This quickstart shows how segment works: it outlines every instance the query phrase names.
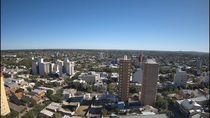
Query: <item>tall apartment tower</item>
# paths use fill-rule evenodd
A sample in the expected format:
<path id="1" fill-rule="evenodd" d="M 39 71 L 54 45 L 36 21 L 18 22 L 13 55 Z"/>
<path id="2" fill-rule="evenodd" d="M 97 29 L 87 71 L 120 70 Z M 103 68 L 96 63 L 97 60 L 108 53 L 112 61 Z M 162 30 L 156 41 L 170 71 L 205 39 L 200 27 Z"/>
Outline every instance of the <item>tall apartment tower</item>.
<path id="1" fill-rule="evenodd" d="M 63 64 L 64 66 L 63 61 L 59 60 L 58 61 L 57 59 L 56 64 L 58 67 L 59 72 L 59 76 L 62 76 L 63 72 Z"/>
<path id="2" fill-rule="evenodd" d="M 39 74 L 42 75 L 47 75 L 50 71 L 50 63 L 48 62 L 44 62 L 40 64 L 39 69 Z"/>
<path id="3" fill-rule="evenodd" d="M 1 116 L 4 116 L 10 113 L 10 109 L 8 103 L 8 101 L 6 95 L 6 91 L 5 90 L 3 76 L 1 72 L 1 94 L 0 92 L 1 98 Z"/>
<path id="4" fill-rule="evenodd" d="M 202 60 L 201 57 L 198 57 L 196 63 L 197 74 L 200 75 L 201 73 L 202 64 Z"/>
<path id="5" fill-rule="evenodd" d="M 128 102 L 129 89 L 129 85 L 131 73 L 131 60 L 126 58 L 128 57 L 125 54 L 124 59 L 121 59 L 120 61 L 119 80 L 119 95 L 120 99 L 124 101 L 124 102 Z"/>
<path id="6" fill-rule="evenodd" d="M 44 73 L 42 72 L 43 68 L 42 69 L 44 60 L 43 58 L 39 58 L 38 63 L 38 74 L 42 73 L 40 74 Z"/>
<path id="7" fill-rule="evenodd" d="M 150 106 L 154 105 L 155 100 L 156 96 L 157 88 L 157 82 L 158 78 L 159 66 L 155 61 L 155 60 L 152 59 L 148 59 L 144 64 L 143 71 L 143 77 L 141 93 L 141 101 L 143 105 L 152 105 Z"/>
<path id="8" fill-rule="evenodd" d="M 33 62 L 32 65 L 32 74 L 34 74 L 34 75 L 38 74 L 38 63 L 37 62 Z"/>
<path id="9" fill-rule="evenodd" d="M 65 56 L 64 63 L 64 72 L 70 75 L 72 74 L 70 72 L 71 68 L 71 64 L 68 58 L 66 57 Z"/>

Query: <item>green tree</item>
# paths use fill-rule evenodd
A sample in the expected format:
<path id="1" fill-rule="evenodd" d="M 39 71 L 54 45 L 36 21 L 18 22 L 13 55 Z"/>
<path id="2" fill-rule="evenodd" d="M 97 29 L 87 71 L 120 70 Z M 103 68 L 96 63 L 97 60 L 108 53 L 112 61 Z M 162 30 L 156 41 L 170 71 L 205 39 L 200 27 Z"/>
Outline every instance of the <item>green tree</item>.
<path id="1" fill-rule="evenodd" d="M 42 109 L 44 109 L 45 106 L 40 104 L 36 104 L 33 109 L 32 109 L 35 114 L 38 115 Z"/>
<path id="2" fill-rule="evenodd" d="M 5 116 L 1 116 L 1 118 L 17 118 L 19 114 L 19 113 L 12 110 L 11 111 L 11 112 Z"/>
<path id="3" fill-rule="evenodd" d="M 36 117 L 33 111 L 31 110 L 27 112 L 23 117 L 24 118 L 35 118 Z"/>
<path id="4" fill-rule="evenodd" d="M 29 97 L 25 96 L 22 98 L 22 100 L 25 104 L 29 104 L 31 101 L 31 99 Z"/>
<path id="5" fill-rule="evenodd" d="M 158 108 L 160 109 L 158 110 L 163 109 L 167 109 L 168 105 L 168 101 L 162 97 L 161 96 L 157 96 L 156 98 L 155 107 Z"/>
<path id="6" fill-rule="evenodd" d="M 27 89 L 30 93 L 31 92 L 31 88 L 29 87 L 27 87 Z"/>
<path id="7" fill-rule="evenodd" d="M 102 111 L 102 113 L 103 117 L 107 116 L 108 112 L 107 110 L 103 108 Z"/>
<path id="8" fill-rule="evenodd" d="M 61 102 L 63 98 L 63 94 L 62 96 L 63 91 L 64 90 L 60 89 L 55 93 L 57 94 L 52 95 L 51 94 L 49 99 L 54 102 Z"/>
<path id="9" fill-rule="evenodd" d="M 47 90 L 46 95 L 49 99 L 50 97 L 53 93 L 53 91 L 51 90 Z"/>
<path id="10" fill-rule="evenodd" d="M 111 83 L 109 85 L 108 83 L 107 89 L 109 93 L 114 94 L 112 93 L 116 92 L 116 88 L 117 89 L 115 85 Z"/>
<path id="11" fill-rule="evenodd" d="M 139 87 L 135 85 L 131 85 L 129 89 L 129 92 L 132 93 L 138 93 L 139 91 Z"/>
<path id="12" fill-rule="evenodd" d="M 55 113 L 53 118 L 62 118 L 62 115 L 59 113 Z"/>
<path id="13" fill-rule="evenodd" d="M 20 88 L 18 88 L 15 92 L 15 93 L 24 92 L 24 89 Z"/>

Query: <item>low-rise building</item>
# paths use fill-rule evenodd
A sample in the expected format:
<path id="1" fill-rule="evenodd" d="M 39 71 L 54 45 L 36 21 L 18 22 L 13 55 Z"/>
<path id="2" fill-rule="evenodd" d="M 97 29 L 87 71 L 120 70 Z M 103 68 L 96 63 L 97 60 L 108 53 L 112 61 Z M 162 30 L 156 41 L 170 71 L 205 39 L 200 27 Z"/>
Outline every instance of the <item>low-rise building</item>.
<path id="1" fill-rule="evenodd" d="M 181 70 L 181 68 L 178 68 L 176 71 L 176 73 L 174 81 L 175 86 L 181 86 L 185 87 L 187 82 L 187 73 L 186 72 Z"/>
<path id="2" fill-rule="evenodd" d="M 111 80 L 115 80 L 113 81 L 117 82 L 119 78 L 119 74 L 117 73 L 111 73 Z"/>
<path id="3" fill-rule="evenodd" d="M 95 72 L 90 72 L 88 73 L 81 73 L 78 77 L 78 79 L 86 81 L 87 83 L 94 84 L 94 83 L 99 81 L 100 79 L 100 74 L 99 74 Z"/>
<path id="4" fill-rule="evenodd" d="M 34 89 L 32 92 L 42 98 L 43 97 L 45 96 L 46 91 L 41 89 Z"/>
<path id="5" fill-rule="evenodd" d="M 49 111 L 49 110 L 44 109 L 40 111 L 40 117 L 49 118 L 53 118 L 54 112 Z"/>
<path id="6" fill-rule="evenodd" d="M 72 98 L 70 97 L 75 97 L 75 93 L 78 91 L 75 89 L 64 89 L 63 91 L 63 95 L 65 99 Z"/>
<path id="7" fill-rule="evenodd" d="M 200 114 L 202 111 L 202 106 L 195 101 L 190 99 L 186 99 L 184 100 L 177 100 L 176 104 L 181 112 L 185 117 L 189 117 L 195 115 L 196 114 Z"/>
<path id="8" fill-rule="evenodd" d="M 209 81 L 209 71 L 207 72 L 202 73 L 202 82 L 207 83 L 208 85 Z"/>

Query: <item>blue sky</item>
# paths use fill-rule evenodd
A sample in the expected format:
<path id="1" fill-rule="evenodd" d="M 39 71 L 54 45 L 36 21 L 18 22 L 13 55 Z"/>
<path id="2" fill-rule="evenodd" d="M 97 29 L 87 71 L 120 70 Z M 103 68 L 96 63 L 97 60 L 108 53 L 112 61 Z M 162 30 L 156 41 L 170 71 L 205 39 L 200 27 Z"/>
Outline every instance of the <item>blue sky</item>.
<path id="1" fill-rule="evenodd" d="M 196 51 L 209 52 L 209 0 L 1 0 L 1 49 L 34 49 L 65 48 L 70 49 L 74 48 L 81 49 L 122 49 L 145 50 L 157 50 L 180 51 Z"/>

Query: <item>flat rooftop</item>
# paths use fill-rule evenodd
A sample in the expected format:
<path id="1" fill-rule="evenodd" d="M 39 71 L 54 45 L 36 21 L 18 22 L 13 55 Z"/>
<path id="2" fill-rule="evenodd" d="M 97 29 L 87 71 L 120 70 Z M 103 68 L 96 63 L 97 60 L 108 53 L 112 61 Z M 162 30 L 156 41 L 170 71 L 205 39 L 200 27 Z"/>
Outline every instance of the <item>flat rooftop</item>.
<path id="1" fill-rule="evenodd" d="M 157 64 L 156 60 L 154 59 L 147 59 L 146 63 L 151 64 Z"/>
<path id="2" fill-rule="evenodd" d="M 121 118 L 169 118 L 165 115 L 167 114 L 156 114 L 154 115 L 136 115 L 128 116 L 130 115 L 118 116 Z"/>

